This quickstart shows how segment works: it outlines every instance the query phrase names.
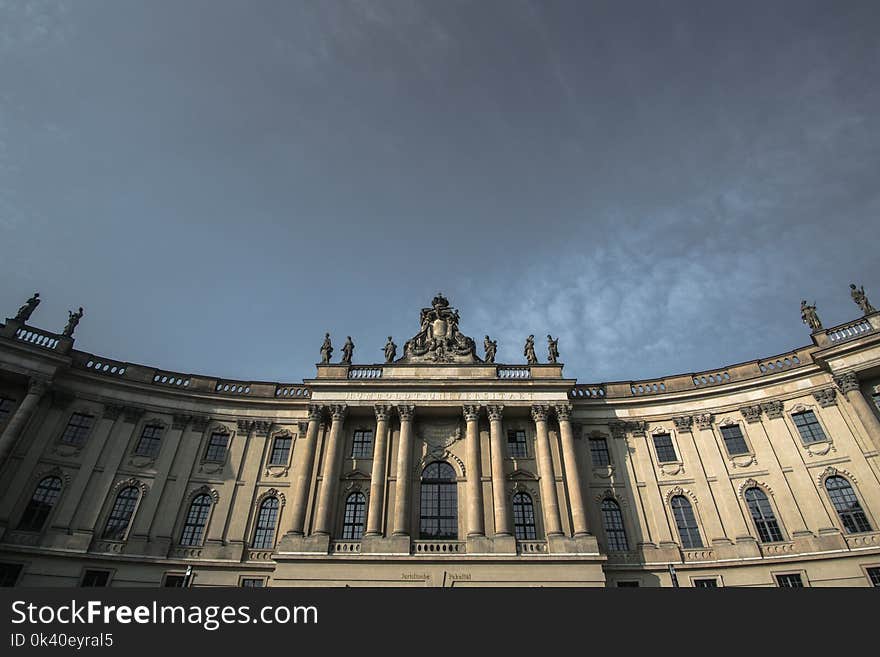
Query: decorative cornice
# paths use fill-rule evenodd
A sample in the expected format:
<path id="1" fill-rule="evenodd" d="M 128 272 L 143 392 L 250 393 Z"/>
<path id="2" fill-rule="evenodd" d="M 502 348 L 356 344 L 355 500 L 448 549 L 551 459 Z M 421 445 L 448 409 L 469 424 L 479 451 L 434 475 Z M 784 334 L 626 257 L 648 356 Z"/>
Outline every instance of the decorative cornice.
<path id="1" fill-rule="evenodd" d="M 691 432 L 692 430 L 693 418 L 690 416 L 677 416 L 672 418 L 675 426 L 676 430 L 680 432 Z"/>
<path id="2" fill-rule="evenodd" d="M 571 416 L 572 408 L 571 404 L 566 403 L 564 404 L 559 404 L 555 406 L 556 414 L 559 421 L 569 421 Z"/>
<path id="3" fill-rule="evenodd" d="M 763 411 L 769 419 L 777 419 L 781 418 L 784 412 L 784 405 L 782 401 L 776 400 L 771 400 L 771 401 L 760 404 Z"/>
<path id="4" fill-rule="evenodd" d="M 466 422 L 475 422 L 479 420 L 480 406 L 478 405 L 463 405 L 463 412 L 464 418 Z"/>
<path id="5" fill-rule="evenodd" d="M 391 416 L 392 406 L 385 404 L 377 404 L 373 407 L 377 423 L 378 422 L 386 422 L 390 420 Z"/>
<path id="6" fill-rule="evenodd" d="M 415 411 L 415 406 L 410 404 L 400 404 L 396 406 L 396 408 L 401 422 L 409 422 L 413 419 Z"/>
<path id="7" fill-rule="evenodd" d="M 703 413 L 694 416 L 693 419 L 697 426 L 701 430 L 711 430 L 714 420 L 714 415 L 711 413 Z"/>
<path id="8" fill-rule="evenodd" d="M 138 421 L 140 417 L 145 413 L 145 409 L 136 407 L 124 407 L 123 412 L 123 417 L 124 421 L 130 423 L 134 423 Z"/>
<path id="9" fill-rule="evenodd" d="M 184 430 L 191 419 L 191 416 L 188 415 L 178 414 L 173 415 L 172 428 L 174 430 Z"/>
<path id="10" fill-rule="evenodd" d="M 854 372 L 850 371 L 841 374 L 834 377 L 834 382 L 835 384 L 842 394 L 846 395 L 847 393 L 860 390 L 858 375 Z"/>
<path id="11" fill-rule="evenodd" d="M 836 396 L 837 392 L 835 388 L 828 388 L 817 390 L 812 393 L 814 397 L 821 407 L 826 407 L 833 406 L 837 404 Z"/>
<path id="12" fill-rule="evenodd" d="M 741 407 L 739 410 L 745 419 L 747 423 L 753 423 L 760 422 L 761 419 L 762 409 L 760 405 L 755 404 L 755 405 Z"/>
<path id="13" fill-rule="evenodd" d="M 503 414 L 504 405 L 488 405 L 486 408 L 488 417 L 490 421 L 498 421 L 502 420 Z"/>
<path id="14" fill-rule="evenodd" d="M 547 416 L 549 410 L 548 406 L 544 405 L 531 405 L 531 413 L 532 417 L 535 422 L 546 422 Z"/>

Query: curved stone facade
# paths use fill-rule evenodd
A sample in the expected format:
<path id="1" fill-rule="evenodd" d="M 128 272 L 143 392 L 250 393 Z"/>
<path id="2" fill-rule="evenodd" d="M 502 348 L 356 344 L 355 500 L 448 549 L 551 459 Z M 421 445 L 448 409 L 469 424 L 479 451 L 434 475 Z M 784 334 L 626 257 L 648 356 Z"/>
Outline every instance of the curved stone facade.
<path id="1" fill-rule="evenodd" d="M 704 372 L 647 381 L 585 384 L 564 376 L 561 363 L 495 364 L 477 356 L 475 342 L 458 331 L 458 314 L 439 296 L 420 316 L 421 329 L 395 361 L 390 345 L 382 364 L 321 363 L 314 378 L 288 383 L 237 381 L 165 371 L 76 351 L 71 336 L 54 334 L 9 318 L 0 330 L 0 559 L 3 582 L 27 586 L 97 584 L 144 586 L 178 585 L 189 568 L 191 585 L 338 586 L 514 585 L 773 586 L 781 584 L 869 586 L 880 573 L 880 431 L 876 398 L 880 390 L 880 313 L 812 334 L 812 344 L 782 355 Z"/>

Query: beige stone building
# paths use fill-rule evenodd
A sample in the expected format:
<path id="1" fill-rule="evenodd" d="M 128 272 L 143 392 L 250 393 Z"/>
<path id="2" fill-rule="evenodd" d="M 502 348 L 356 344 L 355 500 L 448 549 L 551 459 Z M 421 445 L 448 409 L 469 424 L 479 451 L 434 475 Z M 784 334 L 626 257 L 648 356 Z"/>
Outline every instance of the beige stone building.
<path id="1" fill-rule="evenodd" d="M 74 313 L 63 335 L 30 326 L 34 298 L 0 329 L 0 584 L 26 586 L 511 586 L 880 586 L 880 312 L 825 330 L 815 321 L 810 344 L 787 353 L 703 372 L 643 381 L 585 384 L 565 376 L 554 347 L 547 363 L 538 363 L 531 341 L 524 351 L 526 364 L 495 364 L 493 343 L 486 337 L 486 357 L 478 356 L 475 342 L 458 331 L 459 315 L 440 294 L 420 314 L 419 332 L 398 351 L 389 338 L 384 364 L 354 364 L 350 340 L 335 363 L 327 340 L 314 378 L 287 383 L 224 380 L 128 363 L 73 349 Z"/>

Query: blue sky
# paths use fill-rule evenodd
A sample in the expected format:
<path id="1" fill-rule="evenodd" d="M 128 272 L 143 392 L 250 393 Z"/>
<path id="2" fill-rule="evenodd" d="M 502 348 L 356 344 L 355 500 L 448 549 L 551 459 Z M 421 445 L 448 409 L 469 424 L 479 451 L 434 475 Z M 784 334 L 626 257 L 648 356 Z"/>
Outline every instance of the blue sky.
<path id="1" fill-rule="evenodd" d="M 566 374 L 585 382 L 637 379 L 706 369 L 783 352 L 810 341 L 799 315 L 800 299 L 815 300 L 826 327 L 857 317 L 847 286 L 858 281 L 878 305 L 877 228 L 880 211 L 880 4 L 873 2 L 702 2 L 352 1 L 0 1 L 0 304 L 8 316 L 36 289 L 45 297 L 32 324 L 60 332 L 70 307 L 85 306 L 76 347 L 105 356 L 179 371 L 245 379 L 293 381 L 311 377 L 325 330 L 332 333 L 338 354 L 346 335 L 354 337 L 356 362 L 379 362 L 388 334 L 400 345 L 418 329 L 418 311 L 440 290 L 461 310 L 461 329 L 480 343 L 487 332 L 499 342 L 498 361 L 520 363 L 525 336 L 557 336 Z"/>

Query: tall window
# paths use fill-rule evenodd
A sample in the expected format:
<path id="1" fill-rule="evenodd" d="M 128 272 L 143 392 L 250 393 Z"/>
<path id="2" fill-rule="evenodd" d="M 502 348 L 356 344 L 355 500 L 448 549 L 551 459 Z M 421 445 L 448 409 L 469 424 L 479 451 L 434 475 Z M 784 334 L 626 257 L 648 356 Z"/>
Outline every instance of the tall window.
<path id="1" fill-rule="evenodd" d="M 276 497 L 272 496 L 264 499 L 260 505 L 254 533 L 253 549 L 270 549 L 274 547 L 274 537 L 278 514 L 279 506 L 279 502 Z"/>
<path id="2" fill-rule="evenodd" d="M 348 496 L 344 507 L 343 530 L 343 540 L 361 540 L 364 531 L 366 500 L 365 495 L 359 492 L 354 492 Z"/>
<path id="3" fill-rule="evenodd" d="M 122 489 L 117 496 L 108 518 L 103 535 L 103 538 L 111 540 L 123 540 L 136 506 L 139 492 L 135 486 L 129 486 Z"/>
<path id="4" fill-rule="evenodd" d="M 653 439 L 656 453 L 659 462 L 675 462 L 678 460 L 672 441 L 670 434 L 654 434 Z"/>
<path id="5" fill-rule="evenodd" d="M 71 416 L 62 436 L 60 442 L 68 445 L 79 446 L 85 441 L 93 422 L 93 416 L 74 412 Z"/>
<path id="6" fill-rule="evenodd" d="M 782 588 L 803 588 L 804 585 L 800 574 L 794 573 L 796 574 L 784 574 L 776 575 L 777 585 Z"/>
<path id="7" fill-rule="evenodd" d="M 7 420 L 13 409 L 15 405 L 15 400 L 8 398 L 4 397 L 0 397 L 0 426 Z"/>
<path id="8" fill-rule="evenodd" d="M 435 462 L 430 464 L 423 470 L 421 480 L 420 513 L 420 537 L 426 539 L 456 539 L 458 534 L 457 519 L 457 488 L 455 472 L 449 464 L 444 462 Z"/>
<path id="9" fill-rule="evenodd" d="M 353 438 L 352 458 L 372 458 L 373 446 L 373 430 L 355 430 Z"/>
<path id="10" fill-rule="evenodd" d="M 690 502 L 684 495 L 677 495 L 672 498 L 671 505 L 676 524 L 681 541 L 682 547 L 686 549 L 702 548 L 703 545 L 694 513 Z"/>
<path id="11" fill-rule="evenodd" d="M 871 526 L 849 482 L 842 476 L 836 475 L 827 478 L 824 483 L 830 499 L 847 533 L 857 533 L 871 531 Z"/>
<path id="12" fill-rule="evenodd" d="M 606 466 L 610 465 L 610 456 L 606 439 L 604 438 L 592 438 L 589 440 L 591 459 L 593 466 Z"/>
<path id="13" fill-rule="evenodd" d="M 792 414 L 792 418 L 800 434 L 803 443 L 808 444 L 828 440 L 813 411 L 808 410 L 801 412 Z"/>
<path id="14" fill-rule="evenodd" d="M 512 458 L 523 458 L 527 457 L 526 437 L 526 432 L 523 430 L 509 430 L 507 435 L 508 455 Z"/>
<path id="15" fill-rule="evenodd" d="M 614 499 L 607 498 L 602 503 L 601 507 L 603 523 L 608 545 L 608 549 L 612 551 L 628 551 L 628 544 L 622 514 L 618 504 Z"/>
<path id="16" fill-rule="evenodd" d="M 766 543 L 769 542 L 776 542 L 784 540 L 773 511 L 769 501 L 764 491 L 757 487 L 752 487 L 745 491 L 744 496 L 761 541 Z"/>
<path id="17" fill-rule="evenodd" d="M 194 498 L 191 504 L 187 514 L 181 536 L 180 544 L 184 546 L 196 546 L 201 544 L 202 538 L 213 500 L 209 494 L 201 494 Z"/>
<path id="18" fill-rule="evenodd" d="M 288 436 L 279 436 L 274 439 L 270 456 L 269 465 L 285 465 L 288 463 L 292 442 L 292 438 Z"/>
<path id="19" fill-rule="evenodd" d="M 513 508 L 514 528 L 515 538 L 518 540 L 536 540 L 536 534 L 535 517 L 533 503 L 531 496 L 526 493 L 520 492 L 513 495 Z"/>
<path id="20" fill-rule="evenodd" d="M 163 429 L 160 425 L 148 425 L 144 427 L 141 435 L 135 449 L 135 454 L 139 456 L 151 457 L 157 457 L 159 450 L 161 436 Z"/>
<path id="21" fill-rule="evenodd" d="M 229 439 L 229 435 L 225 433 L 213 432 L 210 437 L 208 445 L 205 453 L 204 460 L 209 461 L 224 461 L 225 459 Z"/>
<path id="22" fill-rule="evenodd" d="M 746 454 L 750 451 L 746 443 L 739 425 L 730 425 L 721 427 L 722 436 L 728 453 L 731 456 Z"/>
<path id="23" fill-rule="evenodd" d="M 19 522 L 17 528 L 26 531 L 40 531 L 59 497 L 62 485 L 60 477 L 51 476 L 45 478 L 40 481 Z"/>

